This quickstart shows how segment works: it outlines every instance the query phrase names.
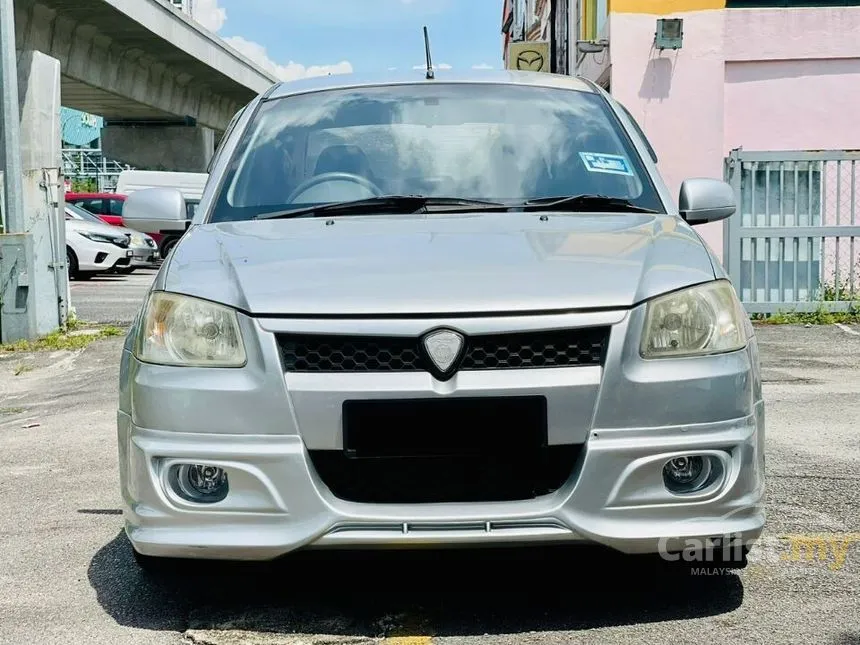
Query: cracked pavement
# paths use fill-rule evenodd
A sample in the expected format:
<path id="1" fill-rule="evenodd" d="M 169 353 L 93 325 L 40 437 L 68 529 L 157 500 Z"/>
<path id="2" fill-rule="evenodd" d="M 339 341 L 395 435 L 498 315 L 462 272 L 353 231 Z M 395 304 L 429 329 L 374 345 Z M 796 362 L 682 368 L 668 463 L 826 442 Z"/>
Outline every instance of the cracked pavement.
<path id="1" fill-rule="evenodd" d="M 14 645 L 29 643 L 281 645 L 385 642 L 446 644 L 704 642 L 860 644 L 860 430 L 860 337 L 837 327 L 757 327 L 762 350 L 767 408 L 768 525 L 764 544 L 750 555 L 750 566 L 738 573 L 697 576 L 670 572 L 652 560 L 631 559 L 593 548 L 339 554 L 314 552 L 267 564 L 197 566 L 150 580 L 139 573 L 121 529 L 115 438 L 116 385 L 121 338 L 101 339 L 82 351 L 0 356 L 0 643 Z M 81 300 L 79 316 L 94 321 L 100 308 L 114 321 L 131 320 L 128 308 Z M 782 535 L 823 534 L 824 538 L 796 557 Z M 129 294 L 145 289 L 151 276 L 135 274 Z M 85 284 L 79 291 L 99 299 L 99 285 Z"/>

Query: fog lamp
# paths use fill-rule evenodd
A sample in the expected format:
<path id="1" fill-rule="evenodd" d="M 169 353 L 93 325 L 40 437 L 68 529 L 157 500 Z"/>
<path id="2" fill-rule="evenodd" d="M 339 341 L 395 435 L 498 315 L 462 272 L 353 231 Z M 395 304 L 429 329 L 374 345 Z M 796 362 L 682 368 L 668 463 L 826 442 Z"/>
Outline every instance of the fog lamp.
<path id="1" fill-rule="evenodd" d="M 722 475 L 722 466 L 720 460 L 712 456 L 687 455 L 674 458 L 666 462 L 663 469 L 663 476 L 664 484 L 670 492 L 678 494 L 687 494 L 699 491 L 714 483 Z"/>
<path id="2" fill-rule="evenodd" d="M 176 493 L 186 500 L 199 503 L 213 503 L 221 501 L 225 498 L 229 490 L 228 478 L 225 470 L 216 466 L 200 464 L 182 464 L 173 468 L 171 472 L 171 483 Z"/>

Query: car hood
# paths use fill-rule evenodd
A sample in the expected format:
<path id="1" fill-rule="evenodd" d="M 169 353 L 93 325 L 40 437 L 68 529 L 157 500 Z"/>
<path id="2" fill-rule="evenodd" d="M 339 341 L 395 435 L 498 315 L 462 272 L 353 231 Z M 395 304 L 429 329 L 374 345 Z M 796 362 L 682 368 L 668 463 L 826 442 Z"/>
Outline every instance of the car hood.
<path id="1" fill-rule="evenodd" d="M 284 315 L 377 315 L 546 311 L 597 308 L 628 307 L 651 296 L 715 278 L 710 251 L 691 228 L 676 216 L 642 214 L 479 213 L 475 214 L 284 219 L 198 225 L 189 229 L 154 287 L 195 296 L 230 305 L 253 314 Z"/>
<path id="2" fill-rule="evenodd" d="M 106 223 L 102 224 L 83 220 L 71 219 L 67 219 L 66 224 L 67 230 L 93 232 L 105 235 L 118 236 L 125 234 L 127 231 L 123 230 L 119 227 L 113 226 Z"/>

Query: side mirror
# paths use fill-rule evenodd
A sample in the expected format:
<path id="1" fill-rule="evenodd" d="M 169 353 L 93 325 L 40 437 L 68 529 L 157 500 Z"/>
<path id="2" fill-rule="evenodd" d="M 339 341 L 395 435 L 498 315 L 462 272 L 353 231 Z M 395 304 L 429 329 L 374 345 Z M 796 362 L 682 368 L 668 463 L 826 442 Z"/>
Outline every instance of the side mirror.
<path id="1" fill-rule="evenodd" d="M 681 186 L 679 200 L 679 211 L 682 218 L 691 225 L 702 224 L 722 220 L 732 215 L 736 210 L 736 202 L 734 192 L 730 185 L 720 180 L 705 178 L 692 178 L 684 181 Z"/>
<path id="2" fill-rule="evenodd" d="M 123 224 L 128 227 L 145 233 L 184 232 L 187 226 L 187 216 L 185 200 L 183 194 L 178 190 L 171 188 L 149 188 L 129 193 L 125 201 L 122 214 Z"/>

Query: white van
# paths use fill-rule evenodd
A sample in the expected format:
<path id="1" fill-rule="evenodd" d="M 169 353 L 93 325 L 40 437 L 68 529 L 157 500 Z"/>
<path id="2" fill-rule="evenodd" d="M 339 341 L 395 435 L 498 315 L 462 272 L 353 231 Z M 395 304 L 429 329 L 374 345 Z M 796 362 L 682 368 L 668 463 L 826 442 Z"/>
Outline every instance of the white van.
<path id="1" fill-rule="evenodd" d="M 205 185 L 209 175 L 205 173 L 128 170 L 120 172 L 115 192 L 119 194 L 127 195 L 138 190 L 150 188 L 173 188 L 179 190 L 184 196 L 188 209 L 189 219 L 191 219 L 201 199 Z"/>
<path id="2" fill-rule="evenodd" d="M 204 188 L 209 177 L 208 173 L 127 170 L 120 173 L 115 191 L 118 195 L 128 195 L 136 191 L 152 188 L 173 188 L 179 190 L 185 199 L 188 219 L 192 219 L 197 207 L 201 200 Z M 172 233 L 157 231 L 149 232 L 158 241 L 161 257 L 165 258 L 174 245 L 181 238 L 181 233 Z"/>

